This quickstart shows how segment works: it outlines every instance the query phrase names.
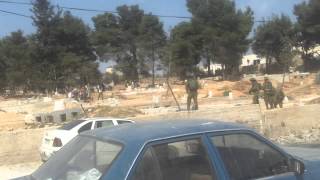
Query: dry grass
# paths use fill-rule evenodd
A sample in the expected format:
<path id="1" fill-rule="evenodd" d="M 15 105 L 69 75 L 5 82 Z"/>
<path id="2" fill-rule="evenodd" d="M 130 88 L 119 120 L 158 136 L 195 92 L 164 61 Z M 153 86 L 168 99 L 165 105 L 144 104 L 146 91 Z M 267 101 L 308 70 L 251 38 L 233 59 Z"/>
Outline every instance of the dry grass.
<path id="1" fill-rule="evenodd" d="M 90 116 L 95 117 L 114 117 L 119 118 L 134 117 L 140 114 L 142 114 L 142 112 L 137 109 L 129 107 L 117 107 L 103 106 L 99 106 L 97 107 L 96 107 L 91 111 Z"/>

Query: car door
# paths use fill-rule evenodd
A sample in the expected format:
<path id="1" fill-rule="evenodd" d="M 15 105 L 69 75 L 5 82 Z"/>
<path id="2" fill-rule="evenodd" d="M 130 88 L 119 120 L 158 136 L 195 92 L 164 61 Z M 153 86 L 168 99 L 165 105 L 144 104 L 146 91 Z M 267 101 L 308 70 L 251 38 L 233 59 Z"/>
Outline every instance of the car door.
<path id="1" fill-rule="evenodd" d="M 274 147 L 256 135 L 252 133 L 244 132 L 232 132 L 228 133 L 224 133 L 210 134 L 209 137 L 213 145 L 215 150 L 219 156 L 221 162 L 224 166 L 226 172 L 227 172 L 230 180 L 236 180 L 259 179 L 268 180 L 294 180 L 298 179 L 295 174 L 292 170 L 290 170 L 288 158 L 286 154 L 285 154 L 275 147 Z"/>
<path id="2" fill-rule="evenodd" d="M 208 152 L 205 144 L 200 137 L 193 137 L 195 138 L 179 139 L 174 139 L 167 141 L 163 141 L 152 143 L 145 147 L 143 151 L 138 159 L 135 164 L 132 171 L 129 175 L 129 180 L 217 180 L 217 178 L 214 166 L 211 161 L 207 152 Z"/>

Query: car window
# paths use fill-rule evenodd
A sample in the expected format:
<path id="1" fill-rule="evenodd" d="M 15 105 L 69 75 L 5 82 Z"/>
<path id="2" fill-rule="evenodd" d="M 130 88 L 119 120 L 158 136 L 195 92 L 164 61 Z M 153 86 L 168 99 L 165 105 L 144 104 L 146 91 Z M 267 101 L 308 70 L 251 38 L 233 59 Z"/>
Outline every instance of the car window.
<path id="1" fill-rule="evenodd" d="M 108 163 L 107 165 L 106 162 L 112 162 L 113 160 L 117 155 L 121 148 L 120 146 L 109 143 L 106 143 L 101 141 L 97 141 L 96 144 L 96 165 L 99 167 L 106 168 L 108 167 L 103 167 L 110 164 Z"/>
<path id="2" fill-rule="evenodd" d="M 58 129 L 65 130 L 69 130 L 80 124 L 86 120 L 75 120 L 73 121 L 72 121 L 58 128 Z"/>
<path id="3" fill-rule="evenodd" d="M 211 138 L 213 143 L 219 152 L 219 153 L 232 180 L 244 180 L 257 178 L 261 178 L 275 175 L 285 173 L 289 171 L 288 163 L 287 162 L 287 158 L 279 152 L 267 144 L 259 140 L 253 136 L 248 134 L 231 134 L 229 135 L 215 136 Z"/>
<path id="4" fill-rule="evenodd" d="M 78 132 L 79 133 L 86 131 L 91 130 L 92 122 L 90 122 L 86 124 L 79 129 Z"/>
<path id="5" fill-rule="evenodd" d="M 213 180 L 215 176 L 212 170 L 207 153 L 200 139 L 196 139 L 194 140 L 190 140 L 152 146 L 144 155 L 141 162 L 138 165 L 134 173 L 134 180 L 152 180 L 157 179 L 156 173 L 151 173 L 156 169 L 158 164 L 161 180 Z M 150 156 L 149 152 L 152 152 L 152 156 L 157 160 L 153 161 L 148 160 L 145 156 Z M 147 164 L 145 163 L 149 163 L 146 168 L 142 168 Z M 152 162 L 157 162 L 157 164 L 149 164 Z M 148 177 L 143 179 L 142 177 Z"/>
<path id="6" fill-rule="evenodd" d="M 150 147 L 144 154 L 136 169 L 134 174 L 132 180 L 161 180 L 160 175 L 160 173 L 158 165 L 155 160 L 155 159 L 152 154 L 151 149 Z"/>
<path id="7" fill-rule="evenodd" d="M 103 141 L 88 137 L 77 136 L 53 156 L 43 165 L 36 171 L 31 175 L 37 180 L 72 180 L 76 179 L 91 180 L 98 180 L 102 175 L 106 173 L 120 152 L 123 146 L 121 144 L 113 142 Z"/>
<path id="8" fill-rule="evenodd" d="M 131 121 L 117 120 L 118 124 L 121 125 L 119 124 L 124 124 L 133 123 Z"/>
<path id="9" fill-rule="evenodd" d="M 113 122 L 110 120 L 106 120 L 108 121 L 96 121 L 95 128 L 99 128 L 108 127 L 114 126 Z"/>

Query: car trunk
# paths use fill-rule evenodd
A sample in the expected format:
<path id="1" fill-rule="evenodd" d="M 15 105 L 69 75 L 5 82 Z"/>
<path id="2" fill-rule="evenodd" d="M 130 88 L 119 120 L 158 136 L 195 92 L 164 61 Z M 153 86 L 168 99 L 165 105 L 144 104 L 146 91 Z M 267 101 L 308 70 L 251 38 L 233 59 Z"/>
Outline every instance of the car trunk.
<path id="1" fill-rule="evenodd" d="M 45 133 L 43 140 L 43 144 L 46 146 L 51 146 L 52 148 L 55 138 L 59 138 L 61 140 L 62 144 L 62 146 L 64 145 L 72 139 L 75 135 L 74 136 L 72 132 L 69 132 L 71 131 L 56 129 L 58 130 L 52 130 Z"/>

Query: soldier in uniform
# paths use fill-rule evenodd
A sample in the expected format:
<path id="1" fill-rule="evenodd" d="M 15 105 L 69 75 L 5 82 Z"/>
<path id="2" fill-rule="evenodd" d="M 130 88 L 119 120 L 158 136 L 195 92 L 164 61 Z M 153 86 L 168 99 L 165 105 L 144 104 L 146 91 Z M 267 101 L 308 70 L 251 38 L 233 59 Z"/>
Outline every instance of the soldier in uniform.
<path id="1" fill-rule="evenodd" d="M 283 108 L 283 101 L 285 97 L 285 95 L 282 89 L 282 86 L 278 86 L 276 90 L 275 88 L 273 103 L 274 108 L 277 108 L 279 104 L 280 109 L 281 108 Z"/>
<path id="2" fill-rule="evenodd" d="M 252 84 L 250 91 L 249 89 L 249 94 L 252 94 L 253 96 L 253 104 L 259 104 L 259 94 L 261 89 L 261 85 L 257 82 L 255 78 L 251 78 L 250 80 L 251 82 L 251 86 Z"/>
<path id="3" fill-rule="evenodd" d="M 99 99 L 103 100 L 104 99 L 103 94 L 104 88 L 103 90 L 103 85 L 101 84 L 99 84 L 97 88 L 98 94 L 98 100 L 101 100 Z"/>
<path id="4" fill-rule="evenodd" d="M 272 83 L 269 81 L 268 77 L 265 77 L 264 79 L 263 88 L 264 94 L 264 98 L 265 104 L 267 109 L 272 109 L 274 108 L 273 97 L 274 99 L 273 95 L 274 97 L 274 91 Z M 270 108 L 269 106 L 270 104 Z"/>
<path id="5" fill-rule="evenodd" d="M 198 90 L 200 87 L 199 83 L 196 78 L 195 76 L 189 76 L 187 81 L 186 84 L 186 91 L 188 95 L 187 100 L 187 110 L 190 111 L 191 100 L 193 100 L 194 104 L 194 109 L 197 110 L 198 110 L 198 103 L 197 98 L 198 94 Z"/>

